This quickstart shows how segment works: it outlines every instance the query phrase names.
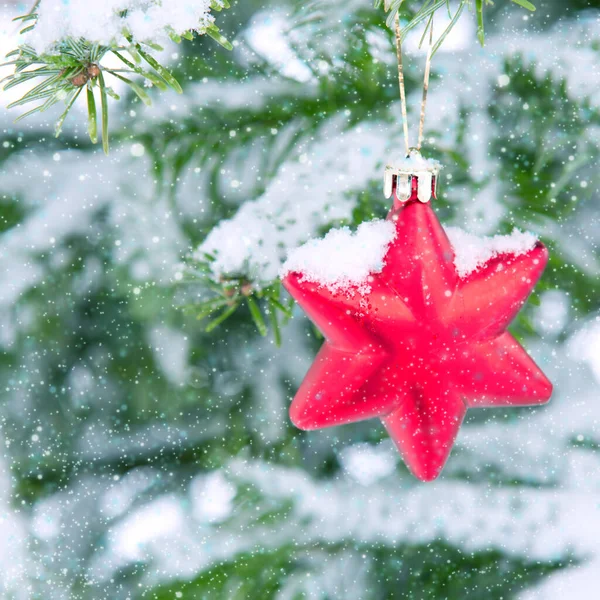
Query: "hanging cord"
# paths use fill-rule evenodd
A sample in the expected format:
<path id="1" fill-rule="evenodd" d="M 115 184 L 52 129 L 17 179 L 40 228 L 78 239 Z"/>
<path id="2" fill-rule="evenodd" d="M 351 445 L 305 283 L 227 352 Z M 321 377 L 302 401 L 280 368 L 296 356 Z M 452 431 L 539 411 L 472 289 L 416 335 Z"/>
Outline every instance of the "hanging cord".
<path id="1" fill-rule="evenodd" d="M 433 21 L 433 13 L 431 17 L 429 41 L 429 45 L 427 54 L 424 79 L 420 118 L 417 150 L 421 150 L 424 135 L 425 113 L 428 93 L 430 76 L 432 52 L 433 46 L 433 30 L 434 26 Z"/>
<path id="2" fill-rule="evenodd" d="M 404 136 L 406 150 L 406 154 L 408 157 L 410 150 L 407 111 L 407 106 L 405 90 L 402 53 L 401 40 L 401 34 L 398 11 L 395 17 L 395 27 L 396 43 L 398 66 L 399 87 L 400 91 L 401 104 L 403 124 Z"/>
<path id="3" fill-rule="evenodd" d="M 407 157 L 410 152 L 409 133 L 408 126 L 407 107 L 403 67 L 402 45 L 400 24 L 398 12 L 396 13 L 395 20 L 395 32 L 398 67 L 398 73 L 400 94 L 404 137 L 406 152 Z M 433 14 L 430 20 L 429 44 L 426 61 L 420 117 L 417 150 L 421 150 L 424 134 L 425 114 L 429 85 L 433 44 Z"/>

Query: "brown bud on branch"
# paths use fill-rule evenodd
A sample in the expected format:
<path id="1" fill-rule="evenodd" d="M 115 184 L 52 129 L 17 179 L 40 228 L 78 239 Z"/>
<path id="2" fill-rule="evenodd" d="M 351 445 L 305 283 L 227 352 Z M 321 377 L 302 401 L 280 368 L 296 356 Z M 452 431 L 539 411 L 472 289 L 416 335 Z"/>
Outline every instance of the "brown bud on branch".
<path id="1" fill-rule="evenodd" d="M 73 77 L 69 80 L 75 87 L 83 87 L 87 82 L 89 78 L 86 72 L 83 72 Z"/>
<path id="2" fill-rule="evenodd" d="M 90 80 L 96 79 L 99 75 L 101 71 L 99 66 L 96 64 L 89 64 L 84 71 L 76 75 L 69 80 L 76 87 L 83 87 Z"/>

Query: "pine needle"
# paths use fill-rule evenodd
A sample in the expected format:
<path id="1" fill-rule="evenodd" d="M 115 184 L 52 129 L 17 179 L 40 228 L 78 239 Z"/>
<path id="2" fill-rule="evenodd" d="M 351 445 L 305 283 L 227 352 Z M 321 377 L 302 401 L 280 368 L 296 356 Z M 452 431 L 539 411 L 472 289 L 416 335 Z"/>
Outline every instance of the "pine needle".
<path id="1" fill-rule="evenodd" d="M 101 100 L 102 126 L 102 143 L 105 154 L 109 155 L 109 144 L 108 121 L 108 103 L 105 80 L 101 71 L 98 78 L 99 82 Z"/>
<path id="2" fill-rule="evenodd" d="M 533 12 L 536 11 L 536 7 L 530 2 L 527 0 L 512 0 L 513 2 L 526 9 Z"/>
<path id="3" fill-rule="evenodd" d="M 264 320 L 263 316 L 258 305 L 254 299 L 250 295 L 246 299 L 251 315 L 256 326 L 261 336 L 266 336 L 268 331 L 267 327 Z"/>
<path id="4" fill-rule="evenodd" d="M 237 305 L 233 305 L 227 309 L 218 317 L 211 322 L 205 329 L 207 333 L 213 330 L 221 324 L 227 319 L 234 314 L 237 309 Z"/>
<path id="5" fill-rule="evenodd" d="M 97 115 L 96 104 L 93 90 L 90 84 L 87 88 L 88 121 L 88 133 L 93 144 L 97 143 L 97 135 L 98 131 L 97 122 Z"/>
<path id="6" fill-rule="evenodd" d="M 62 130 L 62 127 L 67 116 L 77 98 L 80 94 L 83 88 L 78 88 L 80 89 L 73 90 L 70 97 L 68 101 L 65 109 L 61 116 L 58 120 L 56 124 L 55 131 L 55 137 L 59 137 Z"/>
<path id="7" fill-rule="evenodd" d="M 143 88 L 136 83 L 114 71 L 109 71 L 112 75 L 129 85 L 136 95 L 149 107 L 152 103 L 152 102 L 149 96 Z"/>
<path id="8" fill-rule="evenodd" d="M 483 0 L 475 0 L 476 11 L 477 19 L 477 36 L 481 46 L 484 46 L 485 42 L 484 20 L 483 17 Z"/>

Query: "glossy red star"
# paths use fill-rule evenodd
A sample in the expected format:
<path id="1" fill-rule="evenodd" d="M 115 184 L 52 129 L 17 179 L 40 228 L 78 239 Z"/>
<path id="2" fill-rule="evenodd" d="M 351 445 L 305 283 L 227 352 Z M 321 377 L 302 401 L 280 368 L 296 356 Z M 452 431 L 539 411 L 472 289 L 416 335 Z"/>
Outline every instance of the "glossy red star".
<path id="1" fill-rule="evenodd" d="M 299 389 L 290 408 L 290 418 L 297 427 L 308 430 L 354 422 L 376 417 L 381 419 L 412 473 L 421 480 L 433 480 L 439 475 L 449 455 L 467 408 L 535 405 L 545 403 L 550 397 L 553 386 L 506 328 L 523 305 L 544 270 L 548 257 L 547 249 L 540 243 L 524 255 L 499 255 L 466 277 L 459 277 L 454 266 L 454 252 L 446 234 L 428 203 L 420 203 L 414 195 L 410 201 L 393 209 L 387 217 L 396 223 L 397 234 L 386 253 L 384 270 L 369 277 L 369 294 L 332 293 L 326 287 L 304 280 L 299 273 L 290 273 L 283 280 L 285 287 L 324 335 L 326 340 Z"/>

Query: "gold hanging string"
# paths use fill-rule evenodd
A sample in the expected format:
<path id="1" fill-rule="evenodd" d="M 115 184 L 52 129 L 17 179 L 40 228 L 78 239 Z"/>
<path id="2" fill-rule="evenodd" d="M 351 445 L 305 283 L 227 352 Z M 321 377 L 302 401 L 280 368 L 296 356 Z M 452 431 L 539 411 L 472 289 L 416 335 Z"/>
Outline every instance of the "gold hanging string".
<path id="1" fill-rule="evenodd" d="M 407 157 L 410 153 L 409 132 L 408 127 L 407 106 L 404 77 L 401 32 L 398 11 L 395 16 L 395 34 L 398 65 L 398 74 L 404 137 L 406 152 Z M 426 61 L 422 100 L 421 105 L 417 150 L 421 150 L 424 134 L 425 113 L 429 86 L 433 45 L 433 14 L 428 24 L 430 29 L 429 34 L 429 43 Z"/>
<path id="2" fill-rule="evenodd" d="M 433 46 L 433 31 L 434 27 L 433 18 L 433 13 L 431 17 L 430 27 L 429 44 L 426 61 L 422 100 L 419 127 L 418 143 L 417 148 L 420 152 L 422 145 L 424 133 L 425 113 L 428 93 L 430 76 L 432 52 Z"/>
<path id="3" fill-rule="evenodd" d="M 407 112 L 407 107 L 405 90 L 402 53 L 401 40 L 401 34 L 398 11 L 396 12 L 395 19 L 395 25 L 396 45 L 398 65 L 398 70 L 399 84 L 401 103 L 404 137 L 406 150 L 406 154 L 408 157 L 410 150 Z"/>

